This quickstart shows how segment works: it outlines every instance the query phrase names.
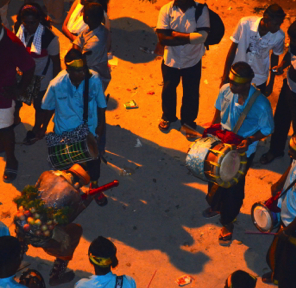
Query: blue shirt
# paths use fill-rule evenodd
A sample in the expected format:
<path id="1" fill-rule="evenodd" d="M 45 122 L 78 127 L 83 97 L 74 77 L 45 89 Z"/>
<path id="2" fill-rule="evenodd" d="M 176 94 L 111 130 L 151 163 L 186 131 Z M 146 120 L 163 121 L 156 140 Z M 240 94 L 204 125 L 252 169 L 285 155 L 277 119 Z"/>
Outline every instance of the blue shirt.
<path id="1" fill-rule="evenodd" d="M 89 288 L 93 287 L 100 288 L 114 288 L 116 283 L 116 276 L 118 275 L 111 273 L 113 272 L 110 272 L 105 275 L 93 275 L 88 279 L 85 278 L 80 280 L 75 284 L 75 288 Z M 136 284 L 133 278 L 124 275 L 123 278 L 123 288 L 136 288 Z"/>
<path id="2" fill-rule="evenodd" d="M 0 220 L 0 237 L 5 236 L 10 236 L 10 234 L 9 230 L 6 225 L 2 222 Z"/>
<path id="3" fill-rule="evenodd" d="M 42 101 L 42 109 L 49 110 L 55 110 L 54 120 L 54 132 L 59 135 L 67 131 L 72 131 L 83 123 L 83 101 L 84 81 L 81 82 L 77 89 L 71 82 L 69 76 L 66 70 L 62 70 L 51 82 Z M 90 132 L 95 135 L 95 130 L 98 124 L 97 107 L 102 108 L 106 108 L 106 103 L 104 94 L 102 88 L 102 84 L 96 72 L 89 70 L 93 74 L 89 80 L 89 93 L 88 116 L 88 124 Z"/>
<path id="4" fill-rule="evenodd" d="M 278 200 L 278 207 L 281 208 L 281 218 L 285 226 L 287 226 L 295 219 L 296 215 L 296 186 L 294 185 L 293 187 L 289 189 L 285 195 Z M 296 160 L 293 160 L 291 167 L 284 186 L 283 191 L 296 179 Z"/>
<path id="5" fill-rule="evenodd" d="M 0 278 L 0 287 L 3 288 L 25 288 L 27 287 L 18 283 L 14 280 L 14 276 L 10 276 L 12 277 L 4 278 Z"/>
<path id="6" fill-rule="evenodd" d="M 263 135 L 267 136 L 273 132 L 274 126 L 273 115 L 270 103 L 264 95 L 260 94 L 251 108 L 237 134 L 244 138 L 254 135 L 256 132 L 260 131 Z M 243 105 L 238 104 L 238 94 L 234 94 L 231 92 L 229 84 L 225 84 L 220 90 L 218 97 L 215 104 L 216 109 L 220 110 L 221 122 L 222 128 L 232 132 L 240 116 L 250 99 L 252 94 L 255 92 L 255 88 L 251 86 L 248 97 L 245 101 Z M 250 145 L 246 153 L 248 157 L 255 152 L 257 147 L 258 141 L 256 141 Z"/>

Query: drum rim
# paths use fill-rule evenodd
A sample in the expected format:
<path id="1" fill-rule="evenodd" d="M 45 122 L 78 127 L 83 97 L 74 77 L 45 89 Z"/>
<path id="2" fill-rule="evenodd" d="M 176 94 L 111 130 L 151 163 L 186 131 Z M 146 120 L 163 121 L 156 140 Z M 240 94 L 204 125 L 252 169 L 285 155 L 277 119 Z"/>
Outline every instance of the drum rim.
<path id="1" fill-rule="evenodd" d="M 270 210 L 265 204 L 263 201 L 258 201 L 253 204 L 251 208 L 251 218 L 254 225 L 260 232 L 265 233 L 269 233 L 275 228 L 272 220 L 271 223 L 271 228 L 267 230 L 265 230 L 258 226 L 254 217 L 254 211 L 257 206 L 261 206 L 265 208 L 268 212 L 270 216 L 271 220 L 272 218 L 271 212 Z"/>

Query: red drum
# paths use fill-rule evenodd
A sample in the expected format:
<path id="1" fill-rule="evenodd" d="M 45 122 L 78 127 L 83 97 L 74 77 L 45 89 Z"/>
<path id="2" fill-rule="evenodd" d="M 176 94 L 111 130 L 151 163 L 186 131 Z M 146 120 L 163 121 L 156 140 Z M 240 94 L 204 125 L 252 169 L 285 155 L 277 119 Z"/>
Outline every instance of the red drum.
<path id="1" fill-rule="evenodd" d="M 280 226 L 280 215 L 281 209 L 277 207 L 278 199 L 281 192 L 280 191 L 277 195 L 270 198 L 267 201 L 263 202 L 258 202 L 254 203 L 251 209 L 251 215 L 253 223 L 258 230 L 262 232 L 270 232 L 274 229 Z"/>

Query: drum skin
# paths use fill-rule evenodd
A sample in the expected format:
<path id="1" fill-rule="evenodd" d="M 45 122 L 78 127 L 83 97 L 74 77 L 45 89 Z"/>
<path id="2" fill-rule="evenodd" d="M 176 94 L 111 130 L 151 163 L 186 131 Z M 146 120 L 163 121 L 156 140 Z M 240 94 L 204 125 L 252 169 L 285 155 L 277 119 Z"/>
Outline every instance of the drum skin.
<path id="1" fill-rule="evenodd" d="M 275 228 L 279 227 L 280 223 L 280 212 L 278 212 L 279 208 L 278 207 L 277 211 L 273 211 L 266 205 L 264 204 L 271 199 L 266 200 L 268 201 L 262 202 L 258 202 L 254 203 L 251 209 L 251 215 L 252 221 L 255 226 L 260 232 L 267 233 L 271 232 Z"/>
<path id="2" fill-rule="evenodd" d="M 210 181 L 224 188 L 228 188 L 238 183 L 241 178 L 245 175 L 247 160 L 246 153 L 240 154 L 232 148 L 235 146 L 223 143 L 219 138 L 213 137 L 204 137 L 196 140 L 189 149 L 186 159 L 186 166 L 194 176 L 205 181 Z"/>

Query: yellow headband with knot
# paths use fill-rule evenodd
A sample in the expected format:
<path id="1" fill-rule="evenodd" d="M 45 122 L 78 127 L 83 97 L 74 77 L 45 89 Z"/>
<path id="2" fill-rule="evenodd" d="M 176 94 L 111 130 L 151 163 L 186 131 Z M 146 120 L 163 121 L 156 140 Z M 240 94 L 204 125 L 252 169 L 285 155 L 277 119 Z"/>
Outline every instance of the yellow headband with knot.
<path id="1" fill-rule="evenodd" d="M 84 67 L 84 63 L 82 59 L 76 59 L 70 62 L 66 62 L 66 64 L 67 66 L 75 68 L 79 68 Z"/>
<path id="2" fill-rule="evenodd" d="M 229 79 L 239 84 L 244 84 L 250 82 L 251 82 L 252 78 L 242 77 L 236 72 L 235 72 L 232 67 L 229 74 Z"/>
<path id="3" fill-rule="evenodd" d="M 90 252 L 89 258 L 92 263 L 99 266 L 103 268 L 105 268 L 109 267 L 112 263 L 112 262 L 111 258 L 104 258 L 95 256 L 91 253 Z"/>

